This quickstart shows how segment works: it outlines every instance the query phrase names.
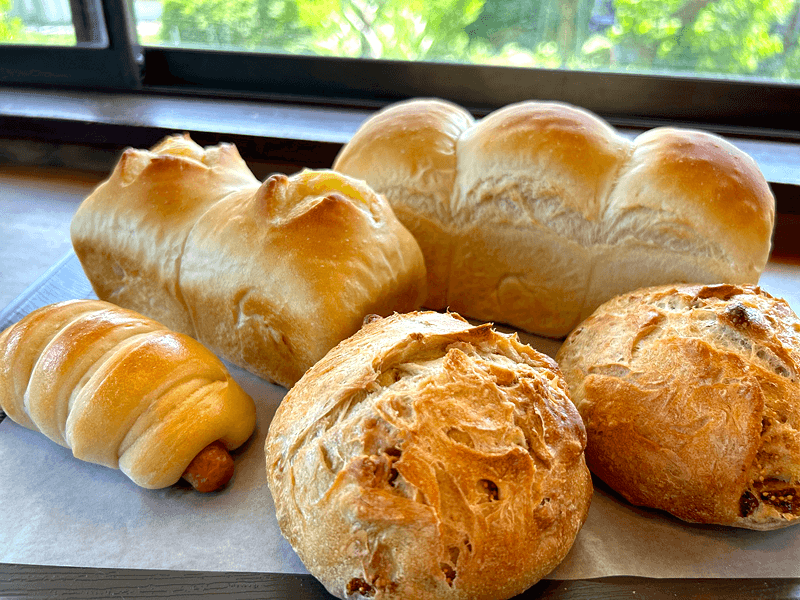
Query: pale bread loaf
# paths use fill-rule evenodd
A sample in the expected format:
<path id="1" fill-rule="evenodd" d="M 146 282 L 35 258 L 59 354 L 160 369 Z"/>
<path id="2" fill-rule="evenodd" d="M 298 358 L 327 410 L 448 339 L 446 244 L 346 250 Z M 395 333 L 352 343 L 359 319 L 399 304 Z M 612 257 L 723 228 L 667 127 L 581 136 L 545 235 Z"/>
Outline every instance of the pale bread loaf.
<path id="1" fill-rule="evenodd" d="M 583 457 L 585 432 L 555 362 L 509 335 L 495 332 L 489 324 L 473 326 L 453 313 L 418 312 L 373 320 L 318 362 L 284 398 L 271 424 L 266 443 L 267 473 L 280 527 L 309 570 L 337 597 L 385 599 L 416 598 L 510 598 L 526 589 L 547 574 L 565 557 L 586 517 L 592 493 L 591 479 Z"/>
<path id="2" fill-rule="evenodd" d="M 433 309 L 449 308 L 474 319 L 503 322 L 534 333 L 561 338 L 605 300 L 638 287 L 676 282 L 705 282 L 756 283 L 767 261 L 774 220 L 774 198 L 755 161 L 722 138 L 704 132 L 667 128 L 652 129 L 631 142 L 592 113 L 565 104 L 531 101 L 507 106 L 476 122 L 460 107 L 438 100 L 412 100 L 391 105 L 367 120 L 338 155 L 333 169 L 363 180 L 389 200 L 399 218 L 420 241 L 429 275 L 429 294 L 423 305 Z"/>
<path id="3" fill-rule="evenodd" d="M 787 304 L 754 286 L 714 285 L 661 286 L 634 291 L 609 300 L 570 334 L 556 356 L 588 432 L 587 460 L 592 471 L 633 504 L 662 509 L 688 521 L 770 530 L 799 522 L 800 507 L 800 321 Z"/>
<path id="4" fill-rule="evenodd" d="M 100 185 L 78 208 L 71 225 L 73 247 L 98 297 L 156 318 L 170 328 L 191 335 L 228 360 L 272 382 L 289 387 L 336 343 L 358 330 L 366 313 L 386 314 L 418 308 L 426 291 L 423 256 L 414 238 L 398 221 L 385 199 L 361 182 L 331 171 L 305 171 L 291 176 L 273 175 L 260 185 L 230 144 L 204 149 L 186 137 L 172 136 L 151 150 L 127 150 L 109 179 Z"/>

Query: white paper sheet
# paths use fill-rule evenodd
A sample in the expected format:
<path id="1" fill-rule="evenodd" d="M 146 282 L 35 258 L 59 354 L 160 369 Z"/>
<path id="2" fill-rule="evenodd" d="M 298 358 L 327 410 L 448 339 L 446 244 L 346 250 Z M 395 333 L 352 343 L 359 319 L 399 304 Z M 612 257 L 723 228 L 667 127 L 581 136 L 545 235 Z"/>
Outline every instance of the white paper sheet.
<path id="1" fill-rule="evenodd" d="M 187 486 L 155 491 L 140 489 L 119 472 L 73 459 L 69 451 L 6 419 L 0 425 L 0 562 L 44 565 L 218 571 L 306 573 L 305 568 L 279 532 L 266 480 L 263 446 L 269 422 L 285 391 L 232 366 L 230 371 L 258 404 L 258 427 L 253 437 L 235 456 L 238 468 L 231 484 L 221 492 L 202 496 Z M 588 519 L 567 559 L 549 576 L 554 579 L 577 579 L 620 575 L 675 578 L 800 577 L 800 525 L 771 533 L 687 524 L 662 513 L 632 507 L 601 485 L 597 485 Z M 769 272 L 761 282 L 767 290 L 788 298 L 795 311 L 799 306 L 793 294 L 797 269 L 782 273 Z M 523 340 L 552 355 L 559 343 L 523 335 Z"/>

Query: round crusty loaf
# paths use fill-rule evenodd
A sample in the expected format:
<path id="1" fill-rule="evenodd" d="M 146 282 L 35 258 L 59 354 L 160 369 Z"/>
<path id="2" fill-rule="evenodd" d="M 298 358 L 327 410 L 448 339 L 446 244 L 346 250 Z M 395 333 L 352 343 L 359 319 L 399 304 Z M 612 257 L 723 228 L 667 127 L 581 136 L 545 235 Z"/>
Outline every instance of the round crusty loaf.
<path id="1" fill-rule="evenodd" d="M 311 573 L 336 597 L 384 599 L 415 598 L 508 598 L 525 590 L 553 569 L 565 557 L 587 515 L 592 492 L 591 479 L 583 457 L 585 432 L 555 362 L 509 335 L 496 333 L 489 324 L 474 327 L 453 313 L 418 312 L 374 320 L 332 350 L 289 391 L 273 419 L 266 442 L 267 474 L 281 529 Z"/>
<path id="2" fill-rule="evenodd" d="M 367 120 L 338 155 L 333 169 L 365 181 L 388 199 L 399 218 L 417 238 L 425 257 L 430 287 L 424 307 L 449 309 L 476 319 L 508 323 L 531 332 L 554 337 L 564 336 L 606 299 L 639 287 L 676 282 L 707 282 L 756 283 L 767 261 L 774 218 L 774 198 L 754 160 L 723 139 L 704 132 L 666 128 L 653 129 L 630 142 L 592 113 L 564 104 L 529 101 L 505 107 L 476 122 L 460 107 L 438 100 L 413 100 L 392 105 Z"/>
<path id="3" fill-rule="evenodd" d="M 720 524 L 753 529 L 773 529 L 797 523 L 800 511 L 800 321 L 787 304 L 753 286 L 719 285 L 662 286 L 635 291 L 608 301 L 569 335 L 556 357 L 588 431 L 587 461 L 592 471 L 633 504 L 665 510 L 686 521 Z"/>

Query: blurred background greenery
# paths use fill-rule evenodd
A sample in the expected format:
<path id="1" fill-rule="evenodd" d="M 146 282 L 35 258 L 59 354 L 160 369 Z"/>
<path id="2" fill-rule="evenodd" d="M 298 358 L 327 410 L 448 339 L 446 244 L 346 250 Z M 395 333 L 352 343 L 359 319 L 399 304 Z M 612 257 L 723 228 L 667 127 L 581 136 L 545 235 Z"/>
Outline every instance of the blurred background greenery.
<path id="1" fill-rule="evenodd" d="M 798 48 L 800 0 L 468 0 L 131 0 L 140 41 L 143 45 L 333 56 L 471 63 L 600 71 L 689 74 L 788 81 L 800 80 L 800 52 Z M 76 41 L 67 0 L 0 0 L 0 43 L 75 45 Z"/>

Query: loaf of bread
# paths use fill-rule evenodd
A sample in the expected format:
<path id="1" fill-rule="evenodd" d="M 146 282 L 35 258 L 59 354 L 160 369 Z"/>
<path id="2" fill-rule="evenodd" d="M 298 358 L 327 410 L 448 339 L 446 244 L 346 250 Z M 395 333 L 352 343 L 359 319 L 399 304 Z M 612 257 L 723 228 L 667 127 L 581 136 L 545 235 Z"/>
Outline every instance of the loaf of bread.
<path id="1" fill-rule="evenodd" d="M 569 335 L 556 356 L 588 432 L 586 456 L 591 470 L 633 504 L 665 510 L 683 520 L 765 530 L 798 523 L 800 504 L 800 321 L 785 302 L 774 298 L 756 286 L 720 285 L 659 286 L 631 292 L 608 301 Z"/>
<path id="2" fill-rule="evenodd" d="M 155 321 L 103 301 L 77 300 L 53 304 L 34 311 L 0 334 L 0 408 L 16 423 L 41 433 L 72 452 L 76 458 L 123 471 L 137 485 L 151 489 L 171 486 L 183 476 L 200 491 L 212 491 L 225 485 L 233 474 L 233 462 L 227 451 L 240 447 L 254 431 L 256 413 L 253 401 L 231 377 L 222 361 L 194 339 L 171 331 Z"/>
<path id="3" fill-rule="evenodd" d="M 677 282 L 756 283 L 767 261 L 774 219 L 774 198 L 754 160 L 720 137 L 697 131 L 666 128 L 651 129 L 631 142 L 594 114 L 565 104 L 531 101 L 507 106 L 476 122 L 463 108 L 438 100 L 413 100 L 392 105 L 367 120 L 335 159 L 334 170 L 363 180 L 388 199 L 399 218 L 417 238 L 425 258 L 430 286 L 424 306 L 435 310 L 446 308 L 479 320 L 503 322 L 536 334 L 562 338 L 606 299 L 640 287 Z"/>
<path id="4" fill-rule="evenodd" d="M 128 149 L 110 177 L 83 202 L 73 218 L 71 232 L 74 249 L 98 297 L 145 314 L 180 332 L 191 335 L 229 361 L 272 382 L 288 387 L 338 342 L 358 330 L 365 314 L 413 310 L 419 306 L 425 294 L 424 261 L 416 241 L 396 218 L 387 202 L 363 183 L 330 171 L 304 171 L 293 176 L 273 175 L 260 185 L 231 145 L 203 149 L 183 135 L 170 137 L 149 151 Z"/>
<path id="5" fill-rule="evenodd" d="M 374 320 L 339 345 L 304 375 L 282 402 L 270 426 L 266 442 L 267 475 L 281 529 L 311 573 L 336 597 L 381 599 L 422 598 L 509 598 L 523 591 L 552 570 L 565 557 L 585 519 L 592 494 L 591 479 L 584 459 L 585 431 L 555 362 L 518 341 L 516 335 L 497 334 L 489 324 L 473 326 L 452 313 L 417 312 Z"/>

